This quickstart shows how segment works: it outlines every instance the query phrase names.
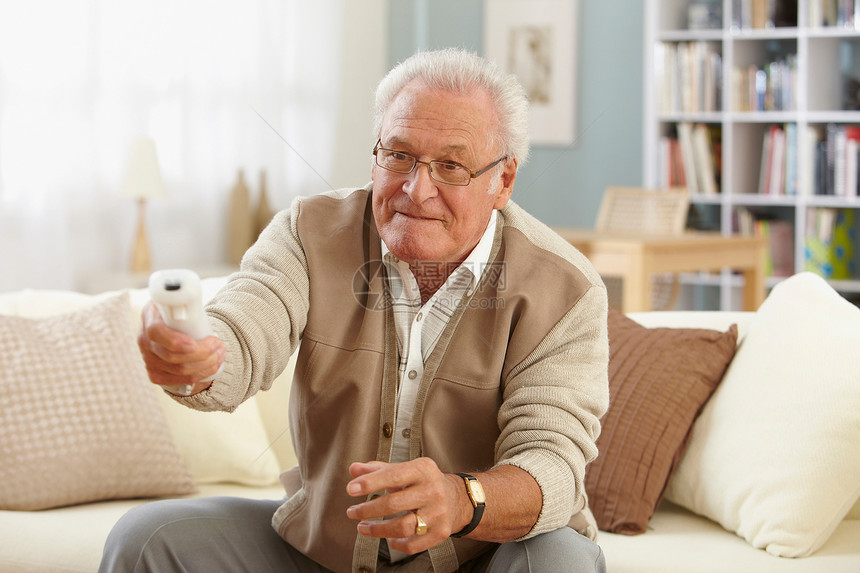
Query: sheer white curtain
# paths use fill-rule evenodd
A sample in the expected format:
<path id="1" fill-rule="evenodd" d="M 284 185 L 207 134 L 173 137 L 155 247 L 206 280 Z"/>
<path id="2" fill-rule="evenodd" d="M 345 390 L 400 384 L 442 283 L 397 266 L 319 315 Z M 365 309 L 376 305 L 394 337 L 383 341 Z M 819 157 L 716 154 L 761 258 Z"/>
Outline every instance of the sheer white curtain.
<path id="1" fill-rule="evenodd" d="M 342 185 L 362 185 L 368 178 L 370 95 L 385 62 L 380 31 L 384 29 L 383 1 L 362 3 L 357 0 L 146 0 L 0 0 L 0 292 L 25 288 L 76 288 L 87 274 L 128 268 L 135 221 L 135 205 L 118 190 L 131 142 L 141 134 L 154 138 L 168 195 L 148 202 L 147 219 L 153 263 L 157 267 L 215 265 L 225 260 L 228 194 L 241 167 L 255 201 L 260 170 L 266 170 L 270 203 L 278 209 L 287 207 L 294 195 L 308 195 Z M 354 83 L 356 53 L 363 55 L 363 70 Z M 369 28 L 371 42 L 360 40 L 369 32 L 349 21 L 356 17 Z"/>

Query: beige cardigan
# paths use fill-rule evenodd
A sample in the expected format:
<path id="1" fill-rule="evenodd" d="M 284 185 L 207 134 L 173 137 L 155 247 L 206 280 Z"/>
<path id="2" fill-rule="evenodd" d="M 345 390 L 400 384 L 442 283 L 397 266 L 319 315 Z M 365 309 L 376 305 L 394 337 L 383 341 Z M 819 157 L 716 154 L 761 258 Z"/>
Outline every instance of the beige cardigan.
<path id="1" fill-rule="evenodd" d="M 281 476 L 289 498 L 274 516 L 273 524 L 283 538 L 316 561 L 335 571 L 377 570 L 378 539 L 357 536 L 356 523 L 345 516 L 346 508 L 354 502 L 345 492 L 349 462 L 389 459 L 396 393 L 397 354 L 393 322 L 386 294 L 380 244 L 370 206 L 371 186 L 296 200 L 290 210 L 280 213 L 244 257 L 241 270 L 207 307 L 216 331 L 228 349 L 224 372 L 205 393 L 181 400 L 198 409 L 232 409 L 255 392 L 267 389 L 300 344 L 290 403 L 290 423 L 299 465 Z M 595 457 L 600 418 L 608 406 L 606 293 L 602 282 L 585 257 L 512 202 L 501 210 L 488 270 L 475 293 L 458 309 L 427 361 L 411 430 L 411 457 L 428 456 L 444 471 L 481 471 L 503 463 L 527 470 L 541 487 L 544 508 L 528 537 L 569 525 L 592 538 L 596 530 L 586 502 L 583 485 L 585 465 Z M 435 571 L 452 571 L 487 548 L 486 542 L 451 538 L 427 553 Z M 403 571 L 428 569 L 425 558 L 403 564 Z"/>

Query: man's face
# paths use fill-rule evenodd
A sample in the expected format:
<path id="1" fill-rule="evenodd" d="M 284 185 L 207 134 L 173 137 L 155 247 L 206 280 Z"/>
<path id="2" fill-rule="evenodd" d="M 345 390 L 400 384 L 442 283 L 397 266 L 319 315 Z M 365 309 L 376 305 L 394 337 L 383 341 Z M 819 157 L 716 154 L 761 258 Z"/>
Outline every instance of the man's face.
<path id="1" fill-rule="evenodd" d="M 410 174 L 394 173 L 373 164 L 373 210 L 380 235 L 395 256 L 412 264 L 419 262 L 462 262 L 481 238 L 493 209 L 502 209 L 510 197 L 516 175 L 516 160 L 504 161 L 504 172 L 499 176 L 494 168 L 472 180 L 468 186 L 455 186 L 438 182 L 431 178 L 427 166 L 419 163 Z M 457 162 L 473 172 L 480 170 L 500 157 L 501 151 L 492 147 L 488 135 L 495 127 L 495 116 L 488 98 L 480 91 L 462 97 L 446 91 L 431 90 L 419 82 L 411 82 L 399 93 L 384 116 L 380 133 L 381 147 L 407 153 L 422 161 L 440 160 Z"/>

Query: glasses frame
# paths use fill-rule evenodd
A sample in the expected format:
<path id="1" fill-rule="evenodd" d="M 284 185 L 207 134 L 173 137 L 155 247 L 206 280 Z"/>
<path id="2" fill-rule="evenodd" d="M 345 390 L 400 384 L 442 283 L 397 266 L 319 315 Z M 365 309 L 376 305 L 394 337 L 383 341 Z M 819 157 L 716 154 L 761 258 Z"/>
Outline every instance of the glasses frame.
<path id="1" fill-rule="evenodd" d="M 395 173 L 406 174 L 413 172 L 418 164 L 422 164 L 427 165 L 429 175 L 433 180 L 443 184 L 457 186 L 468 186 L 472 180 L 482 175 L 501 162 L 507 159 L 507 156 L 503 156 L 478 171 L 472 171 L 459 163 L 448 161 L 432 160 L 428 162 L 419 160 L 411 154 L 382 147 L 380 138 L 373 148 L 374 163 L 378 166 L 384 169 Z M 456 164 L 470 174 L 469 180 L 463 183 L 454 183 L 436 178 L 434 174 L 433 165 L 439 163 Z M 396 170 L 386 166 L 379 164 L 378 153 L 379 150 L 400 154 L 411 158 L 413 161 L 411 168 L 407 171 Z"/>

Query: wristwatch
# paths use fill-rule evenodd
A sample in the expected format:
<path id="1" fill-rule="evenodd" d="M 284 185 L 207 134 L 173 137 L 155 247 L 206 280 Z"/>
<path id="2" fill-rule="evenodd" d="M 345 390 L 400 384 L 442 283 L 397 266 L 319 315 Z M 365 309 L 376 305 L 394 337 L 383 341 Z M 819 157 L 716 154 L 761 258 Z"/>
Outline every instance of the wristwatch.
<path id="1" fill-rule="evenodd" d="M 485 493 L 479 481 L 473 476 L 463 473 L 455 473 L 464 479 L 466 490 L 474 509 L 472 520 L 467 526 L 457 533 L 452 534 L 452 537 L 460 538 L 472 532 L 479 524 L 483 515 L 485 507 Z"/>

